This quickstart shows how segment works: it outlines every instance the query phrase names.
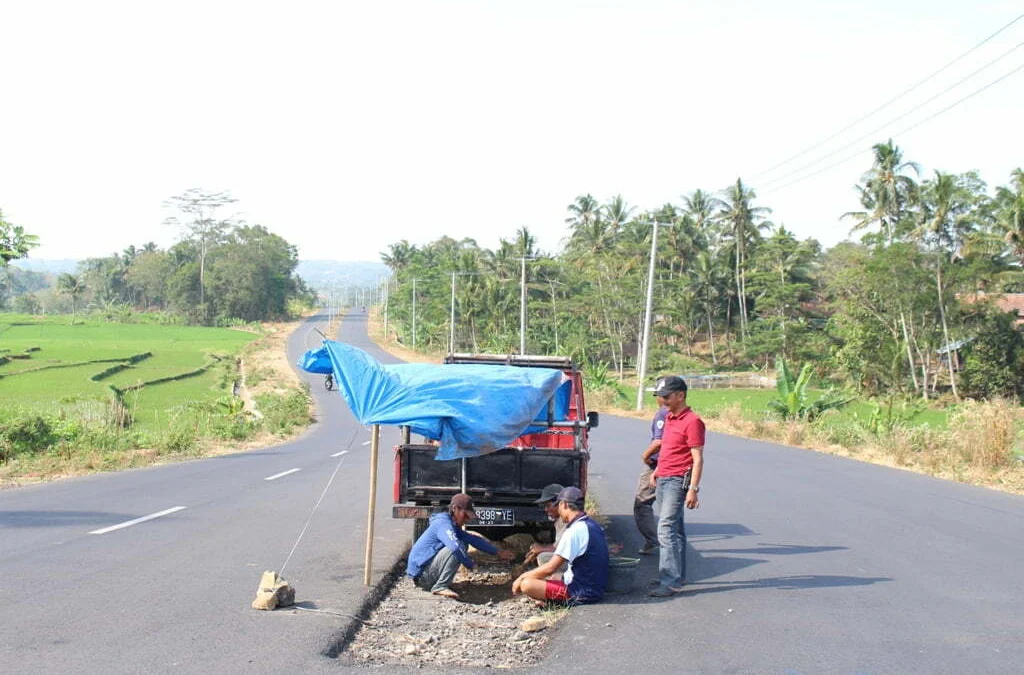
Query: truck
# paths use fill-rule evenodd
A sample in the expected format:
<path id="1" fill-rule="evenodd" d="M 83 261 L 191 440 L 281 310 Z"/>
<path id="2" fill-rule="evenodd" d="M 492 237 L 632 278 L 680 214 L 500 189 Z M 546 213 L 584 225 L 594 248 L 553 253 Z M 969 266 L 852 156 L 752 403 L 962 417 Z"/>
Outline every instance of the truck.
<path id="1" fill-rule="evenodd" d="M 525 432 L 506 447 L 480 456 L 443 461 L 435 459 L 438 447 L 430 442 L 412 443 L 408 427 L 403 428 L 403 442 L 394 448 L 393 518 L 413 520 L 413 541 L 426 529 L 430 515 L 446 508 L 453 494 L 463 492 L 472 496 L 477 517 L 474 527 L 489 536 L 525 531 L 546 540 L 554 530 L 544 510 L 534 503 L 546 485 L 557 483 L 566 487 L 575 486 L 586 492 L 588 464 L 590 456 L 589 431 L 599 425 L 599 413 L 586 410 L 582 373 L 570 357 L 476 354 L 451 354 L 444 359 L 445 364 L 477 364 L 556 369 L 563 371 L 564 380 Z"/>

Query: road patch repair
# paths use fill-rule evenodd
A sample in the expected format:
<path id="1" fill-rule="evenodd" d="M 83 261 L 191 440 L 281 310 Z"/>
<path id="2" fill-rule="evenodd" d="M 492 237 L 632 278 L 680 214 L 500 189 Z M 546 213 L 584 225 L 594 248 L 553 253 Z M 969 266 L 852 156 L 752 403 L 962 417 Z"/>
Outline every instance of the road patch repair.
<path id="1" fill-rule="evenodd" d="M 400 665 L 416 667 L 429 665 L 472 667 L 517 668 L 538 664 L 544 656 L 556 623 L 569 611 L 559 606 L 539 607 L 529 597 L 511 595 L 512 582 L 523 568 L 471 549 L 476 566 L 473 570 L 460 569 L 452 588 L 460 596 L 458 600 L 447 599 L 419 589 L 404 575 L 405 557 L 400 561 L 370 595 L 372 600 L 359 615 L 366 618 L 353 622 L 329 654 L 350 664 L 372 666 Z M 525 555 L 520 534 L 498 543 L 499 548 L 513 549 L 519 562 Z"/>

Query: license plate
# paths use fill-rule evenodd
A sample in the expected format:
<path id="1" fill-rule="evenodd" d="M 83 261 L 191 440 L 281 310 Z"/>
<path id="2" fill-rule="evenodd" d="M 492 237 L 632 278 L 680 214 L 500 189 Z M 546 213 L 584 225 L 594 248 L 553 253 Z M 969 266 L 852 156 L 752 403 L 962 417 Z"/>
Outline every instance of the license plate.
<path id="1" fill-rule="evenodd" d="M 510 508 L 486 508 L 476 507 L 475 509 L 478 524 L 483 525 L 511 525 L 515 523 L 514 510 Z"/>

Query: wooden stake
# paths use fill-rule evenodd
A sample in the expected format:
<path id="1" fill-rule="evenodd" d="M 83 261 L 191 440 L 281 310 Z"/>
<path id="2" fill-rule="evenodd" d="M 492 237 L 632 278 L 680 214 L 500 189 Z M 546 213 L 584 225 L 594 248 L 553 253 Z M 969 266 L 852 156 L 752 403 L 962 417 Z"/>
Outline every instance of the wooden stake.
<path id="1" fill-rule="evenodd" d="M 371 442 L 369 501 L 367 528 L 367 534 L 364 565 L 364 584 L 369 586 L 371 582 L 373 541 L 374 537 L 375 505 L 376 501 L 378 456 L 380 433 L 380 426 L 375 424 L 372 429 Z"/>

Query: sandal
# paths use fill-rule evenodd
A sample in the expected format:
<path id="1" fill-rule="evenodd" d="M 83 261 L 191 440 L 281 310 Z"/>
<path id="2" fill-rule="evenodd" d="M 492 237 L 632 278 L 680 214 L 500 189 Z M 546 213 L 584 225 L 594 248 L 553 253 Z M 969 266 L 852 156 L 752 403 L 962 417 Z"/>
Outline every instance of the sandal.
<path id="1" fill-rule="evenodd" d="M 453 599 L 457 599 L 460 597 L 458 593 L 448 588 L 432 591 L 433 594 L 446 598 Z"/>

